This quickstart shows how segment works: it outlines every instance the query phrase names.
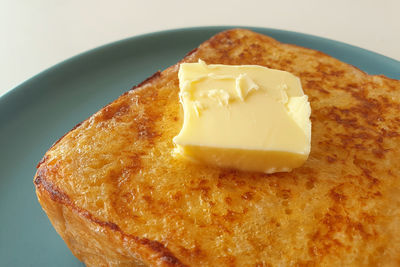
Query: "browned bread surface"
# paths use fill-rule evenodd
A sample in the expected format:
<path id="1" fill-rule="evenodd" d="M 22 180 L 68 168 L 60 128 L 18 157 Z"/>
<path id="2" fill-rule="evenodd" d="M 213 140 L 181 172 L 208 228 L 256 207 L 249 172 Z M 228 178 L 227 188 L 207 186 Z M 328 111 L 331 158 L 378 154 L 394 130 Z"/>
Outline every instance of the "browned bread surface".
<path id="1" fill-rule="evenodd" d="M 282 44 L 269 37 L 246 30 L 236 29 L 217 34 L 185 58 L 183 62 L 194 62 L 201 58 L 207 63 L 234 64 L 255 64 L 292 72 L 300 78 L 305 92 L 309 97 L 312 109 L 312 149 L 308 161 L 301 167 L 289 173 L 266 174 L 241 172 L 198 165 L 172 156 L 172 139 L 179 131 L 182 124 L 182 113 L 178 97 L 178 64 L 158 73 L 101 110 L 67 134 L 48 151 L 40 163 L 34 180 L 39 201 L 58 232 L 75 255 L 89 266 L 181 265 L 200 266 L 400 266 L 400 82 L 381 76 L 372 76 L 320 52 L 292 45 Z"/>

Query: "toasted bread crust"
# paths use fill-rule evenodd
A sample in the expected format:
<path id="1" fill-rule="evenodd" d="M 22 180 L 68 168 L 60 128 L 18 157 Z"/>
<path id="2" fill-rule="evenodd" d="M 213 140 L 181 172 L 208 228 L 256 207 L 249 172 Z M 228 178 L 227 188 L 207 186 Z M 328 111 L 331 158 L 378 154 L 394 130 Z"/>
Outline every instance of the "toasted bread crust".
<path id="1" fill-rule="evenodd" d="M 57 231 L 62 237 L 76 257 L 85 261 L 86 266 L 147 266 L 151 265 L 164 266 L 186 266 L 177 259 L 162 243 L 144 238 L 141 238 L 124 233 L 115 223 L 102 221 L 93 216 L 90 212 L 74 205 L 67 194 L 60 189 L 51 182 L 46 180 L 47 167 L 41 168 L 41 164 L 46 164 L 47 156 L 45 155 L 37 165 L 38 170 L 35 176 L 34 181 L 39 202 L 48 215 L 50 219 Z M 115 249 L 109 245 L 124 247 L 127 248 L 126 254 L 131 256 L 125 259 L 119 253 L 116 259 L 111 258 L 109 254 L 100 253 L 97 255 L 89 255 L 94 252 L 89 252 L 81 251 L 80 245 L 77 247 L 68 240 L 76 239 L 75 242 L 79 242 L 78 237 L 80 237 L 79 230 L 88 233 L 87 239 L 102 240 L 104 236 L 97 237 L 93 230 L 94 225 L 101 227 L 103 232 L 108 232 L 107 236 L 118 237 L 111 242 L 108 238 L 99 248 L 102 250 L 109 249 Z M 132 88 L 131 91 L 144 86 L 160 76 L 159 71 Z M 74 225 L 68 236 L 63 229 L 65 225 L 60 226 L 60 222 L 65 221 L 65 218 L 70 218 L 69 224 Z M 66 135 L 80 126 L 85 121 L 79 123 L 63 136 L 54 143 L 51 148 L 61 141 Z M 126 246 L 127 239 L 129 243 L 134 243 L 134 246 Z M 120 98 L 124 97 L 129 91 L 120 96 Z M 142 254 L 137 254 L 137 251 L 142 251 Z M 139 255 L 149 255 L 145 258 Z M 89 223 L 93 227 L 86 227 Z M 187 54 L 193 53 L 196 49 Z"/>
<path id="2" fill-rule="evenodd" d="M 132 254 L 135 256 L 124 259 L 119 253 L 115 260 L 108 254 L 105 255 L 99 254 L 92 258 L 85 256 L 86 264 L 90 266 L 107 266 L 111 265 L 126 266 L 156 265 L 165 266 L 184 266 L 164 245 L 159 242 L 126 234 L 115 224 L 111 222 L 105 222 L 96 218 L 90 213 L 74 205 L 66 194 L 50 182 L 46 181 L 42 173 L 38 173 L 35 178 L 34 182 L 38 191 L 39 201 L 48 214 L 56 228 L 61 233 L 65 233 L 60 227 L 66 228 L 66 225 L 59 226 L 60 222 L 64 221 L 66 217 L 69 218 L 69 224 L 79 227 L 72 230 L 74 232 L 67 235 L 61 235 L 73 252 L 77 253 L 77 257 L 84 253 L 80 248 L 76 246 L 68 240 L 75 239 L 74 242 L 79 242 L 79 230 L 85 232 L 90 240 L 102 240 L 103 236 L 99 237 L 93 231 L 94 226 L 103 228 L 101 232 L 106 232 L 107 236 L 114 237 L 112 241 L 108 238 L 102 243 L 98 244 L 98 249 L 104 250 L 107 249 L 115 249 L 109 245 L 124 247 L 126 242 L 135 244 L 127 247 L 126 255 Z M 136 255 L 137 251 L 142 251 L 143 255 L 150 254 L 153 259 L 141 259 L 141 256 Z"/>
<path id="3" fill-rule="evenodd" d="M 256 265 L 260 266 L 279 265 L 311 266 L 318 265 L 345 265 L 360 266 L 377 264 L 388 266 L 400 264 L 400 168 L 396 159 L 400 158 L 400 120 L 397 116 L 400 110 L 400 82 L 381 76 L 372 76 L 317 51 L 280 43 L 271 38 L 245 30 L 235 29 L 218 34 L 190 53 L 180 62 L 193 62 L 201 58 L 209 64 L 256 64 L 289 71 L 300 77 L 305 92 L 309 97 L 312 108 L 313 135 L 311 156 L 304 166 L 291 172 L 268 175 L 233 171 L 197 165 L 172 156 L 172 137 L 176 135 L 182 125 L 182 113 L 179 106 L 177 72 L 179 63 L 153 76 L 105 107 L 67 134 L 48 151 L 41 162 L 34 180 L 39 200 L 56 229 L 76 256 L 90 266 L 159 265 L 229 266 Z"/>

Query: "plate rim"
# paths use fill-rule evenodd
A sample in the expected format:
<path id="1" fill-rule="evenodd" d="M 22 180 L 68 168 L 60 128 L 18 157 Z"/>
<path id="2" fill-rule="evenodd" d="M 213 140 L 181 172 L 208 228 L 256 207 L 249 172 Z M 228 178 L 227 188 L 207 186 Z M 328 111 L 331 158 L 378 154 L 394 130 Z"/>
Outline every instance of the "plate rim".
<path id="1" fill-rule="evenodd" d="M 395 59 L 367 49 L 343 42 L 328 38 L 306 33 L 296 31 L 273 28 L 235 25 L 224 26 L 216 25 L 204 26 L 184 27 L 161 30 L 135 35 L 107 43 L 81 52 L 75 55 L 69 57 L 55 64 L 50 66 L 21 82 L 16 86 L 9 90 L 0 97 L 0 106 L 14 95 L 25 89 L 24 87 L 37 80 L 47 75 L 47 73 L 79 59 L 85 56 L 99 52 L 103 50 L 106 50 L 111 47 L 136 40 L 147 38 L 162 34 L 171 34 L 189 31 L 209 31 L 207 30 L 221 31 L 238 28 L 256 31 L 268 31 L 277 34 L 297 35 L 305 39 L 310 39 L 313 41 L 324 42 L 340 46 L 340 49 L 356 50 L 367 54 L 372 57 L 377 57 L 384 61 L 388 61 L 391 63 L 400 67 L 400 62 Z"/>

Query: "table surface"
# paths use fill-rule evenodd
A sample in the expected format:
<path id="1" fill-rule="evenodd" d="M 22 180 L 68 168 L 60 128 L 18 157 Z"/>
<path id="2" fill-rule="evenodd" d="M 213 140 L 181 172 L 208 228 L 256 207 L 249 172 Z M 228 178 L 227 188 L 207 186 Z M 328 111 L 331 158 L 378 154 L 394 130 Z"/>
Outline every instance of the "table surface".
<path id="1" fill-rule="evenodd" d="M 380 1 L 370 0 L 345 0 L 329 1 L 325 0 L 277 1 L 238 0 L 166 1 L 154 1 L 117 0 L 113 1 L 93 0 L 78 1 L 44 0 L 31 1 L 27 0 L 0 0 L 0 85 L 0 96 L 31 77 L 61 61 L 85 51 L 117 40 L 145 33 L 175 28 L 218 25 L 233 25 L 267 27 L 311 34 L 340 41 L 376 52 L 400 61 L 400 19 L 397 14 L 400 9 L 400 0 L 384 0 Z"/>

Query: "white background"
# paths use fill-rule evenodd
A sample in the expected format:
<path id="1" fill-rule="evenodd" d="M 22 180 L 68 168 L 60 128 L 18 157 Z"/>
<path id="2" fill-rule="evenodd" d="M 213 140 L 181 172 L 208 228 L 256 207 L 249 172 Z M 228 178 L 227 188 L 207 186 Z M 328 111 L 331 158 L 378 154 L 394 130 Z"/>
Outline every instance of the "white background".
<path id="1" fill-rule="evenodd" d="M 348 43 L 400 60 L 400 0 L 301 0 L 297 1 L 279 0 L 272 1 L 236 0 L 219 1 L 215 0 L 182 1 L 172 0 L 159 1 L 143 0 L 138 1 L 118 0 L 0 0 L 0 96 L 6 92 L 41 71 L 65 59 L 87 50 L 110 42 L 144 33 L 174 28 L 197 26 L 222 25 L 236 25 L 265 27 L 289 30 L 312 34 Z"/>

